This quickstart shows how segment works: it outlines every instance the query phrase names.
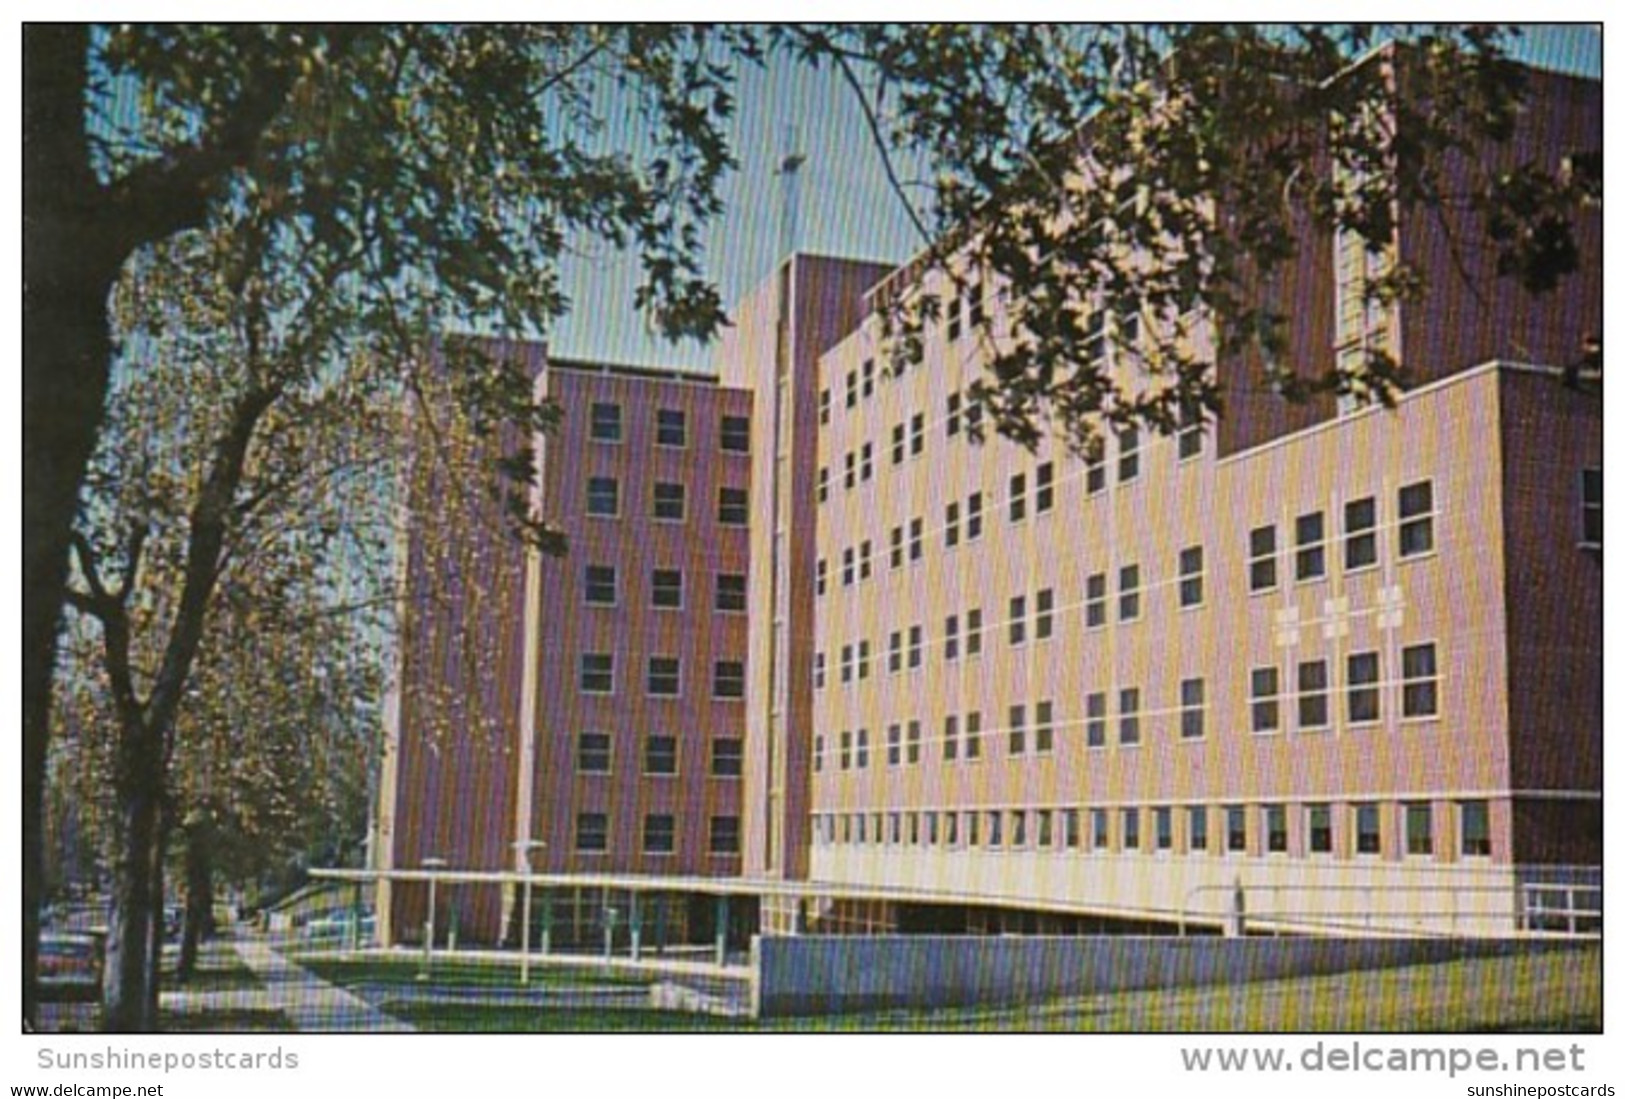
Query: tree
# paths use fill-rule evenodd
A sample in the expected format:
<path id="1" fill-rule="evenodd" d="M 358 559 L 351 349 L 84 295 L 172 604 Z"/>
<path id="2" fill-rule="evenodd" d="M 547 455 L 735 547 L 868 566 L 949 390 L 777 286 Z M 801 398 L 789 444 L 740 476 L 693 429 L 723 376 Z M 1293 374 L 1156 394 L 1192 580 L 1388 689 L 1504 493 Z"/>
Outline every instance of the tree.
<path id="1" fill-rule="evenodd" d="M 1293 256 L 1292 218 L 1357 234 L 1381 253 L 1397 206 L 1470 204 L 1509 276 L 1547 287 L 1579 263 L 1572 222 L 1575 207 L 1600 200 L 1600 158 L 1580 148 L 1563 168 L 1474 177 L 1460 194 L 1441 189 L 1443 159 L 1466 159 L 1506 134 L 1520 85 L 1497 29 L 1457 28 L 1419 32 L 1404 73 L 1427 107 L 1388 127 L 1392 65 L 1348 65 L 1378 34 L 1367 28 L 1142 27 L 126 27 L 25 28 L 24 1007 L 31 1015 L 51 675 L 73 517 L 109 395 L 115 347 L 108 295 L 131 262 L 185 233 L 258 225 L 267 285 L 315 287 L 328 271 L 342 292 L 307 348 L 317 358 L 344 345 L 392 346 L 403 364 L 436 327 L 539 336 L 565 308 L 556 263 L 582 233 L 637 251 L 645 280 L 637 298 L 669 336 L 708 336 L 725 317 L 703 271 L 700 228 L 719 213 L 718 183 L 733 163 L 726 127 L 740 66 L 780 62 L 833 67 L 860 101 L 881 149 L 918 158 L 933 173 L 918 217 L 924 250 L 903 292 L 885 301 L 894 353 L 909 355 L 924 323 L 983 282 L 1008 286 L 1021 309 L 1013 334 L 987 329 L 989 376 L 971 392 L 999 431 L 1030 444 L 1047 429 L 1088 450 L 1106 429 L 1143 424 L 1162 431 L 1221 410 L 1209 367 L 1215 354 L 1279 347 L 1281 311 L 1256 294 Z M 1388 394 L 1393 366 L 1379 355 L 1311 377 L 1264 354 L 1262 367 L 1280 390 Z M 1096 364 L 1099 341 L 1130 342 L 1097 318 L 1140 311 L 1158 323 L 1135 347 L 1155 385 L 1125 389 Z M 602 134 L 606 111 L 636 111 L 650 134 L 646 156 L 616 151 Z M 1392 263 L 1366 289 L 1377 303 L 1415 292 L 1423 273 Z M 180 699 L 195 642 L 160 672 L 153 700 Z M 1192 314 L 1217 329 L 1212 351 L 1178 322 Z M 167 701 L 142 718 L 156 728 L 174 717 Z M 207 601 L 182 598 L 196 630 Z M 80 593 L 107 607 L 120 586 Z"/>

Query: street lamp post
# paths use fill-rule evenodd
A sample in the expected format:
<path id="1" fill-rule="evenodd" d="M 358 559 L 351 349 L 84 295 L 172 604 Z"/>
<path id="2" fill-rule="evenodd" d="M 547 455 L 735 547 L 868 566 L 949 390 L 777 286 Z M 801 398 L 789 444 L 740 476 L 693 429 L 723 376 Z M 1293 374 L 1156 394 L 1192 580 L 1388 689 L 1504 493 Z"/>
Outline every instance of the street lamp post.
<path id="1" fill-rule="evenodd" d="M 429 979 L 433 945 L 436 899 L 436 878 L 432 872 L 446 867 L 447 863 L 445 859 L 437 857 L 429 857 L 422 860 L 422 867 L 431 872 L 429 879 L 428 906 L 425 922 L 423 965 L 417 979 L 424 982 Z"/>
<path id="2" fill-rule="evenodd" d="M 528 985 L 530 965 L 530 937 L 532 906 L 532 885 L 533 867 L 531 857 L 533 851 L 546 848 L 545 841 L 531 839 L 515 841 L 513 846 L 523 856 L 525 875 L 522 909 L 520 980 L 522 985 Z"/>

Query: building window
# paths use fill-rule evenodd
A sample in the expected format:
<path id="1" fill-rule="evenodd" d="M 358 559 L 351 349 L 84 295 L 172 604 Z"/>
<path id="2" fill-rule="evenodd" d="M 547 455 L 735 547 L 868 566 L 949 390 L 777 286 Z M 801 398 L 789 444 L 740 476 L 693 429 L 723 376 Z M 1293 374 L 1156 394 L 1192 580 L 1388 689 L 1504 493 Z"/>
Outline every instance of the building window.
<path id="1" fill-rule="evenodd" d="M 587 565 L 585 571 L 585 602 L 591 605 L 612 606 L 617 603 L 617 575 L 615 566 Z"/>
<path id="2" fill-rule="evenodd" d="M 856 738 L 856 766 L 860 769 L 866 769 L 869 764 L 869 733 L 867 728 L 857 730 Z"/>
<path id="3" fill-rule="evenodd" d="M 1274 525 L 1270 524 L 1253 529 L 1249 535 L 1249 591 L 1256 592 L 1271 590 L 1277 586 L 1276 531 Z"/>
<path id="4" fill-rule="evenodd" d="M 830 474 L 828 466 L 818 468 L 817 479 L 817 502 L 822 505 L 829 500 Z"/>
<path id="5" fill-rule="evenodd" d="M 868 539 L 864 539 L 859 547 L 858 560 L 858 580 L 867 580 L 871 578 L 873 570 L 873 559 L 872 542 Z"/>
<path id="6" fill-rule="evenodd" d="M 619 511 L 618 480 L 612 477 L 591 477 L 588 482 L 587 503 L 587 515 L 597 517 L 618 517 Z"/>
<path id="7" fill-rule="evenodd" d="M 1040 515 L 1051 511 L 1054 506 L 1054 462 L 1044 462 L 1037 467 L 1035 474 L 1035 512 Z"/>
<path id="8" fill-rule="evenodd" d="M 813 673 L 813 685 L 815 690 L 822 690 L 826 686 L 827 676 L 827 669 L 826 654 L 822 651 L 817 651 L 814 656 Z"/>
<path id="9" fill-rule="evenodd" d="M 1348 671 L 1347 696 L 1348 721 L 1352 724 L 1376 722 L 1380 719 L 1379 664 L 1378 652 L 1350 653 L 1347 662 Z"/>
<path id="10" fill-rule="evenodd" d="M 888 643 L 888 656 L 887 661 L 889 674 L 898 674 L 902 669 L 902 644 L 903 636 L 901 630 L 890 632 Z"/>
<path id="11" fill-rule="evenodd" d="M 970 494 L 966 502 L 966 541 L 973 541 L 981 537 L 982 530 L 982 522 L 983 500 L 981 492 Z"/>
<path id="12" fill-rule="evenodd" d="M 1244 854 L 1247 850 L 1247 814 L 1244 806 L 1228 806 L 1225 811 L 1226 821 L 1226 851 L 1233 853 Z"/>
<path id="13" fill-rule="evenodd" d="M 1180 681 L 1180 720 L 1181 738 L 1186 739 L 1199 739 L 1204 736 L 1205 682 L 1203 678 L 1191 678 Z"/>
<path id="14" fill-rule="evenodd" d="M 1422 481 L 1400 488 L 1398 496 L 1399 526 L 1398 531 L 1398 552 L 1400 559 L 1430 553 L 1434 547 L 1433 519 L 1434 515 L 1432 481 Z"/>
<path id="15" fill-rule="evenodd" d="M 1194 853 L 1205 853 L 1209 847 L 1208 824 L 1208 811 L 1206 806 L 1192 806 L 1187 809 L 1188 841 L 1189 850 Z"/>
<path id="16" fill-rule="evenodd" d="M 1124 622 L 1136 620 L 1140 613 L 1140 570 L 1138 564 L 1121 567 L 1119 575 L 1119 620 Z"/>
<path id="17" fill-rule="evenodd" d="M 748 492 L 746 488 L 732 487 L 721 487 L 719 494 L 718 522 L 723 525 L 744 526 L 748 523 Z"/>
<path id="18" fill-rule="evenodd" d="M 979 759 L 981 755 L 981 730 L 982 720 L 980 711 L 972 711 L 966 714 L 964 730 L 965 736 L 964 755 L 967 760 Z"/>
<path id="19" fill-rule="evenodd" d="M 1323 513 L 1319 511 L 1298 516 L 1295 521 L 1295 577 L 1301 582 L 1319 579 L 1325 575 L 1325 530 Z"/>
<path id="20" fill-rule="evenodd" d="M 613 693 L 613 655 L 603 653 L 583 653 L 580 660 L 580 689 L 582 693 L 599 694 Z"/>
<path id="21" fill-rule="evenodd" d="M 1121 810 L 1122 835 L 1122 847 L 1124 851 L 1137 851 L 1140 846 L 1140 814 L 1138 808 L 1130 807 Z"/>
<path id="22" fill-rule="evenodd" d="M 1008 505 L 1010 522 L 1015 523 L 1025 520 L 1026 512 L 1026 475 L 1017 473 L 1011 476 L 1009 482 L 1009 494 Z"/>
<path id="23" fill-rule="evenodd" d="M 670 814 L 647 814 L 644 819 L 643 840 L 643 850 L 645 854 L 672 854 L 675 850 L 675 817 Z"/>
<path id="24" fill-rule="evenodd" d="M 1014 704 L 1009 707 L 1008 716 L 1008 750 L 1010 755 L 1014 756 L 1024 754 L 1026 750 L 1026 710 L 1024 704 Z"/>
<path id="25" fill-rule="evenodd" d="M 875 360 L 866 358 L 861 365 L 861 394 L 865 399 L 873 395 L 876 375 Z"/>
<path id="26" fill-rule="evenodd" d="M 1125 688 L 1120 690 L 1119 699 L 1119 744 L 1126 746 L 1136 745 L 1140 743 L 1141 736 L 1139 711 L 1140 707 L 1140 692 L 1138 688 Z"/>
<path id="27" fill-rule="evenodd" d="M 680 609 L 683 604 L 683 591 L 682 574 L 681 570 L 655 569 L 652 573 L 652 602 L 654 607 L 664 609 Z"/>
<path id="28" fill-rule="evenodd" d="M 919 456 L 923 453 L 925 433 L 924 428 L 924 418 L 923 413 L 917 413 L 910 420 L 909 448 L 911 456 Z"/>
<path id="29" fill-rule="evenodd" d="M 858 643 L 857 652 L 857 676 L 859 680 L 867 679 L 870 671 L 870 643 L 866 640 L 862 640 Z"/>
<path id="30" fill-rule="evenodd" d="M 600 853 L 608 850 L 608 826 L 607 813 L 578 813 L 576 820 L 576 851 L 584 853 Z"/>
<path id="31" fill-rule="evenodd" d="M 888 766 L 894 767 L 902 765 L 902 728 L 900 724 L 894 723 L 889 726 L 887 732 L 886 762 Z"/>
<path id="32" fill-rule="evenodd" d="M 839 766 L 842 771 L 849 770 L 851 766 L 852 750 L 852 735 L 850 730 L 843 730 L 840 734 L 840 743 Z"/>
<path id="33" fill-rule="evenodd" d="M 1354 806 L 1355 826 L 1355 846 L 1357 855 L 1376 855 L 1381 853 L 1381 835 L 1379 806 L 1373 803 L 1362 803 Z"/>
<path id="34" fill-rule="evenodd" d="M 1009 612 L 1008 631 L 1009 643 L 1013 646 L 1019 646 L 1025 643 L 1026 637 L 1026 601 L 1024 596 L 1011 597 L 1009 605 Z"/>
<path id="35" fill-rule="evenodd" d="M 1067 809 L 1062 812 L 1062 821 L 1063 841 L 1066 848 L 1070 850 L 1077 850 L 1081 843 L 1081 835 L 1080 814 L 1077 809 Z"/>
<path id="36" fill-rule="evenodd" d="M 868 481 L 872 479 L 874 466 L 873 457 L 873 444 L 865 442 L 861 447 L 859 465 L 859 480 Z"/>
<path id="37" fill-rule="evenodd" d="M 985 818 L 987 825 L 987 846 L 991 849 L 1003 847 L 1003 813 L 997 809 L 985 813 Z"/>
<path id="38" fill-rule="evenodd" d="M 1109 819 L 1107 810 L 1098 808 L 1091 810 L 1092 847 L 1097 851 L 1106 851 L 1110 848 Z"/>
<path id="39" fill-rule="evenodd" d="M 950 342 L 958 340 L 961 336 L 963 328 L 963 299 L 957 294 L 947 302 L 945 317 L 946 321 L 946 336 Z"/>
<path id="40" fill-rule="evenodd" d="M 1054 823 L 1054 810 L 1042 809 L 1035 812 L 1036 825 L 1036 845 L 1041 848 L 1052 848 L 1055 842 Z"/>
<path id="41" fill-rule="evenodd" d="M 1463 857 L 1490 857 L 1492 850 L 1489 822 L 1488 802 L 1480 800 L 1467 800 L 1459 803 L 1461 853 Z"/>
<path id="42" fill-rule="evenodd" d="M 1409 803 L 1404 806 L 1405 838 L 1405 851 L 1408 856 L 1419 857 L 1427 857 L 1433 854 L 1433 822 L 1432 806 L 1427 803 Z"/>
<path id="43" fill-rule="evenodd" d="M 912 765 L 921 762 L 922 746 L 922 728 L 919 719 L 911 719 L 907 725 L 907 762 Z"/>
<path id="44" fill-rule="evenodd" d="M 1107 619 L 1107 580 L 1105 572 L 1088 575 L 1086 582 L 1085 609 L 1085 622 L 1087 628 L 1099 628 L 1105 626 Z"/>
<path id="45" fill-rule="evenodd" d="M 720 447 L 723 452 L 748 453 L 749 447 L 750 422 L 748 416 L 725 415 L 721 418 L 720 435 Z"/>
<path id="46" fill-rule="evenodd" d="M 853 677 L 853 647 L 848 644 L 842 646 L 840 653 L 840 677 L 843 685 L 851 682 Z"/>
<path id="47" fill-rule="evenodd" d="M 686 413 L 679 409 L 658 409 L 657 414 L 657 423 L 656 441 L 659 446 L 681 448 L 686 446 Z"/>
<path id="48" fill-rule="evenodd" d="M 1306 828 L 1309 852 L 1313 854 L 1329 854 L 1333 851 L 1332 818 L 1330 806 L 1325 804 L 1311 804 L 1306 807 Z"/>
<path id="49" fill-rule="evenodd" d="M 824 596 L 828 589 L 828 560 L 824 558 L 818 558 L 816 564 L 816 575 L 815 588 L 817 596 Z"/>
<path id="50" fill-rule="evenodd" d="M 844 380 L 844 399 L 845 407 L 849 409 L 856 406 L 858 392 L 856 371 L 847 371 Z"/>
<path id="51" fill-rule="evenodd" d="M 718 573 L 716 579 L 715 609 L 720 612 L 742 612 L 746 610 L 746 578 L 745 574 Z"/>
<path id="52" fill-rule="evenodd" d="M 965 651 L 967 656 L 980 655 L 982 647 L 982 611 L 978 608 L 973 608 L 966 613 L 966 630 Z"/>
<path id="53" fill-rule="evenodd" d="M 1582 548 L 1600 548 L 1602 544 L 1603 527 L 1602 470 L 1598 468 L 1586 468 L 1581 471 L 1581 521 L 1580 544 Z"/>
<path id="54" fill-rule="evenodd" d="M 658 520 L 681 521 L 685 518 L 685 488 L 682 484 L 658 482 L 654 485 L 653 508 L 653 517 Z"/>
<path id="55" fill-rule="evenodd" d="M 1045 754 L 1052 752 L 1054 747 L 1054 701 L 1046 700 L 1037 703 L 1035 710 L 1034 745 L 1036 753 Z"/>
<path id="56" fill-rule="evenodd" d="M 1179 577 L 1179 604 L 1181 608 L 1199 607 L 1204 601 L 1204 547 L 1197 545 L 1180 550 L 1178 561 Z"/>
<path id="57" fill-rule="evenodd" d="M 1367 497 L 1346 503 L 1344 510 L 1344 567 L 1346 571 L 1353 571 L 1375 565 L 1377 561 L 1376 516 L 1375 498 Z"/>
<path id="58" fill-rule="evenodd" d="M 944 660 L 953 661 L 957 660 L 959 655 L 958 615 L 948 615 L 945 620 L 944 633 Z"/>
<path id="59" fill-rule="evenodd" d="M 856 548 L 850 546 L 843 549 L 842 562 L 842 586 L 851 586 L 856 580 Z"/>
<path id="60" fill-rule="evenodd" d="M 1268 853 L 1284 854 L 1288 851 L 1287 832 L 1287 814 L 1284 805 L 1274 804 L 1264 806 L 1264 818 L 1266 842 L 1266 849 Z"/>
<path id="61" fill-rule="evenodd" d="M 658 734 L 650 734 L 645 738 L 644 775 L 667 776 L 678 774 L 677 757 L 677 740 L 673 736 Z"/>
<path id="62" fill-rule="evenodd" d="M 1276 666 L 1253 668 L 1250 675 L 1251 703 L 1251 724 L 1253 733 L 1276 733 L 1280 727 L 1279 702 L 1280 688 L 1279 671 Z"/>
<path id="63" fill-rule="evenodd" d="M 591 438 L 596 441 L 619 443 L 622 437 L 622 410 L 620 404 L 594 402 L 591 407 Z"/>
<path id="64" fill-rule="evenodd" d="M 719 699 L 740 699 L 744 697 L 745 689 L 744 661 L 720 660 L 715 662 L 714 669 L 713 697 Z"/>
<path id="65" fill-rule="evenodd" d="M 1131 426 L 1123 428 L 1118 437 L 1118 483 L 1127 483 L 1137 478 L 1139 474 L 1140 433 L 1137 427 Z"/>
<path id="66" fill-rule="evenodd" d="M 647 667 L 647 693 L 652 696 L 663 697 L 674 697 L 680 694 L 680 659 L 673 657 L 649 657 Z"/>
<path id="67" fill-rule="evenodd" d="M 1037 640 L 1046 640 L 1053 636 L 1054 628 L 1054 589 L 1043 589 L 1036 593 L 1034 635 Z"/>
<path id="68" fill-rule="evenodd" d="M 943 757 L 944 761 L 953 761 L 957 759 L 959 746 L 958 739 L 959 733 L 957 715 L 947 715 L 944 720 Z"/>
<path id="69" fill-rule="evenodd" d="M 844 456 L 844 488 L 850 490 L 854 488 L 856 483 L 856 452 L 847 452 Z"/>
<path id="70" fill-rule="evenodd" d="M 736 816 L 711 816 L 710 821 L 709 848 L 712 855 L 737 855 L 740 850 L 740 818 Z"/>
<path id="71" fill-rule="evenodd" d="M 832 396 L 829 387 L 820 389 L 818 401 L 819 419 L 820 425 L 827 426 L 831 423 L 832 403 Z"/>
<path id="72" fill-rule="evenodd" d="M 947 394 L 946 406 L 945 434 L 951 438 L 959 433 L 961 424 L 961 412 L 963 404 L 963 399 L 959 391 Z"/>
<path id="73" fill-rule="evenodd" d="M 954 548 L 959 543 L 959 523 L 960 507 L 957 502 L 950 502 L 945 507 L 944 540 L 945 548 Z"/>
<path id="74" fill-rule="evenodd" d="M 582 773 L 608 774 L 611 769 L 611 737 L 605 733 L 583 732 L 578 735 L 577 752 L 577 771 Z"/>
<path id="75" fill-rule="evenodd" d="M 1103 441 L 1097 439 L 1093 453 L 1087 458 L 1085 466 L 1085 483 L 1086 495 L 1091 496 L 1097 495 L 1106 489 L 1106 465 Z"/>
<path id="76" fill-rule="evenodd" d="M 1205 428 L 1203 413 L 1200 405 L 1193 401 L 1186 401 L 1181 404 L 1180 422 L 1177 433 L 1177 449 L 1178 459 L 1182 462 L 1199 456 L 1203 447 Z"/>
<path id="77" fill-rule="evenodd" d="M 906 452 L 906 431 L 904 423 L 899 423 L 893 426 L 890 451 L 892 464 L 899 465 L 905 460 Z"/>
<path id="78" fill-rule="evenodd" d="M 890 552 L 889 559 L 892 570 L 900 569 L 904 562 L 904 547 L 903 530 L 902 526 L 892 527 L 890 533 Z"/>
<path id="79" fill-rule="evenodd" d="M 1403 648 L 1402 655 L 1403 686 L 1402 691 L 1402 716 L 1408 718 L 1437 716 L 1438 709 L 1436 647 L 1430 643 Z"/>
<path id="80" fill-rule="evenodd" d="M 909 626 L 908 639 L 908 668 L 917 669 L 921 667 L 923 656 L 923 627 L 919 625 Z"/>
<path id="81" fill-rule="evenodd" d="M 920 561 L 923 556 L 923 518 L 915 518 L 910 521 L 909 528 L 909 561 Z"/>
<path id="82" fill-rule="evenodd" d="M 1172 810 L 1167 807 L 1157 807 L 1152 810 L 1155 849 L 1160 852 L 1172 851 L 1173 846 Z"/>
<path id="83" fill-rule="evenodd" d="M 1298 663 L 1298 727 L 1304 730 L 1326 728 L 1329 724 L 1329 684 L 1328 663 L 1323 660 L 1317 660 Z"/>
<path id="84" fill-rule="evenodd" d="M 1107 697 L 1105 692 L 1093 692 L 1086 696 L 1086 746 L 1093 748 L 1103 748 L 1106 744 L 1107 708 Z"/>

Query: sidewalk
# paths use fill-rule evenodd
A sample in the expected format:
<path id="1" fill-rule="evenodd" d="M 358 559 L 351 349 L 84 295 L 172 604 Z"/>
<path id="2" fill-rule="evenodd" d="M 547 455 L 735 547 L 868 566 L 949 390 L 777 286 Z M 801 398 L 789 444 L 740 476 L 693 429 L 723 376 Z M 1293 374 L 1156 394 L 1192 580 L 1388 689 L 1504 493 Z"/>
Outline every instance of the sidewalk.
<path id="1" fill-rule="evenodd" d="M 264 989 L 252 994 L 256 1006 L 284 1011 L 296 1030 L 320 1032 L 412 1032 L 415 1028 L 373 1007 L 360 997 L 326 982 L 277 953 L 260 937 L 239 937 L 232 944 L 243 962 L 264 985 Z M 242 994 L 218 993 L 222 996 Z"/>

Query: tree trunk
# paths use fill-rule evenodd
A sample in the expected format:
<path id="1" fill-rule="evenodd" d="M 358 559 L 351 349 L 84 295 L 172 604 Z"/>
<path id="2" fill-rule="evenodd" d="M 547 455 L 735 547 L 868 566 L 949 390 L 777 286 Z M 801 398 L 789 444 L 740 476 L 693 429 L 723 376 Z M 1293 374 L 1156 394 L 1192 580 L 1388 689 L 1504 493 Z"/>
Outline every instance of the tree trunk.
<path id="1" fill-rule="evenodd" d="M 162 850 L 163 782 L 161 754 L 150 729 L 136 722 L 127 722 L 121 730 L 120 759 L 115 771 L 114 794 L 119 825 L 113 868 L 113 890 L 103 994 L 104 1028 L 113 1032 L 150 1032 L 156 1029 L 156 992 L 153 961 L 154 916 L 162 902 L 161 866 Z"/>
<path id="2" fill-rule="evenodd" d="M 212 837 L 209 824 L 205 821 L 186 829 L 186 905 L 177 974 L 179 982 L 189 981 L 194 974 L 200 943 L 213 934 Z"/>
<path id="3" fill-rule="evenodd" d="M 153 900 L 148 922 L 147 948 L 147 973 L 145 982 L 147 1022 L 150 1030 L 159 1030 L 159 1009 L 161 985 L 161 969 L 165 931 L 164 913 L 165 907 L 165 865 L 170 827 L 170 811 L 161 800 L 155 839 L 151 855 L 152 893 Z"/>

